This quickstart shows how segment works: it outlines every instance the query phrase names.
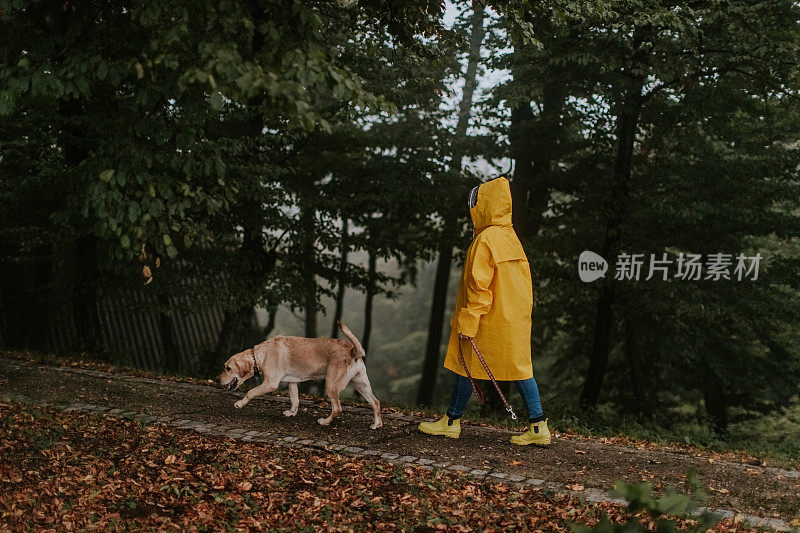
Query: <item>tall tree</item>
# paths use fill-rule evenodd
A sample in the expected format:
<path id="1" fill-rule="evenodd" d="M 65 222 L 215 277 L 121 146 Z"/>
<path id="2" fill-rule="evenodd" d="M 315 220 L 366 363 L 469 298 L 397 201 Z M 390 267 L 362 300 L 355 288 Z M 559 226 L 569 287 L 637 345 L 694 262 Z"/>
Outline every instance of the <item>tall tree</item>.
<path id="1" fill-rule="evenodd" d="M 437 268 L 432 293 L 431 307 L 424 362 L 417 399 L 417 404 L 430 405 L 435 387 L 440 360 L 445 308 L 453 256 L 453 249 L 463 224 L 463 201 L 459 202 L 465 195 L 468 188 L 461 176 L 462 161 L 465 155 L 463 144 L 467 131 L 474 93 L 477 86 L 477 76 L 482 41 L 484 36 L 484 15 L 485 9 L 482 3 L 474 2 L 472 6 L 471 26 L 462 96 L 458 108 L 458 119 L 456 127 L 449 177 L 446 182 L 438 184 L 441 191 L 439 214 L 444 219 L 438 250 Z"/>
<path id="2" fill-rule="evenodd" d="M 548 376 L 558 382 L 563 394 L 590 408 L 605 400 L 636 412 L 649 405 L 675 405 L 674 391 L 705 405 L 710 421 L 720 432 L 731 419 L 731 406 L 762 412 L 770 407 L 753 399 L 736 369 L 752 364 L 764 365 L 773 375 L 796 376 L 796 365 L 779 354 L 792 352 L 795 343 L 785 336 L 786 318 L 795 316 L 796 306 L 785 294 L 795 294 L 794 282 L 780 288 L 798 258 L 785 242 L 790 227 L 796 227 L 796 172 L 785 160 L 797 123 L 788 119 L 797 99 L 790 51 L 797 41 L 795 10 L 789 2 L 759 4 L 667 6 L 653 2 L 635 7 L 619 1 L 615 9 L 579 10 L 551 4 L 552 40 L 542 35 L 543 53 L 566 74 L 583 73 L 582 84 L 563 83 L 567 95 L 555 139 L 560 139 L 550 167 L 561 174 L 550 181 L 549 206 L 541 220 L 537 238 L 526 243 L 538 272 L 537 331 L 543 346 L 539 357 L 549 362 Z M 679 254 L 747 250 L 774 258 L 763 265 L 771 280 L 754 283 L 654 278 L 646 282 L 647 261 L 639 282 L 613 280 L 617 254 L 627 252 L 671 260 L 673 276 Z M 577 254 L 586 249 L 598 250 L 611 264 L 606 278 L 588 285 L 578 281 L 575 271 Z M 543 111 L 544 79 L 532 75 L 519 77 L 533 98 L 534 121 Z M 778 392 L 797 387 L 760 383 L 773 405 L 789 401 Z M 536 72 L 537 62 L 530 62 L 527 73 Z M 570 142 L 578 131 L 585 142 Z"/>
<path id="3" fill-rule="evenodd" d="M 347 280 L 346 276 L 347 272 L 349 247 L 348 239 L 349 235 L 349 220 L 346 215 L 342 221 L 341 238 L 339 247 L 340 259 L 340 265 L 337 280 L 337 289 L 331 337 L 338 338 L 340 330 L 338 325 L 341 320 L 343 311 L 345 293 L 347 285 Z"/>
<path id="4" fill-rule="evenodd" d="M 381 99 L 364 88 L 358 75 L 339 61 L 340 46 L 365 19 L 395 46 L 425 57 L 438 29 L 442 5 L 437 2 L 361 2 L 344 10 L 338 1 L 310 5 L 287 0 L 268 4 L 244 1 L 226 3 L 157 1 L 142 5 L 101 2 L 2 4 L 2 48 L 0 118 L 4 131 L 13 131 L 18 124 L 36 128 L 44 160 L 62 165 L 67 179 L 50 223 L 72 238 L 79 238 L 73 301 L 82 338 L 95 338 L 97 329 L 93 314 L 100 275 L 127 284 L 131 276 L 119 275 L 143 244 L 168 263 L 180 254 L 198 263 L 164 265 L 158 276 L 165 280 L 179 270 L 212 280 L 182 287 L 196 294 L 206 287 L 205 303 L 222 300 L 231 311 L 230 326 L 242 321 L 241 310 L 281 290 L 281 298 L 297 301 L 293 292 L 277 281 L 254 285 L 254 274 L 209 276 L 208 257 L 220 260 L 213 272 L 235 272 L 238 257 L 208 249 L 216 242 L 237 247 L 247 242 L 266 242 L 271 231 L 288 219 L 275 201 L 249 208 L 236 193 L 241 190 L 268 187 L 279 181 L 297 143 L 297 131 L 330 130 L 330 108 L 382 109 Z M 241 164 L 229 155 L 243 152 L 244 145 L 257 151 L 245 154 L 248 161 L 267 159 L 275 179 L 265 179 L 265 172 L 239 173 L 227 171 Z M 237 128 L 238 115 L 256 116 L 266 130 L 256 133 Z M 243 235 L 236 214 L 244 211 L 262 215 Z M 21 169 L 10 167 L 10 145 L 3 144 L 0 160 L 4 173 Z M 46 183 L 43 169 L 30 167 L 23 179 Z M 30 244 L 11 237 L 9 247 L 23 249 Z M 35 290 L 41 294 L 52 276 L 44 275 Z M 147 289 L 158 291 L 164 284 L 150 284 Z M 52 256 L 40 264 L 54 264 Z"/>

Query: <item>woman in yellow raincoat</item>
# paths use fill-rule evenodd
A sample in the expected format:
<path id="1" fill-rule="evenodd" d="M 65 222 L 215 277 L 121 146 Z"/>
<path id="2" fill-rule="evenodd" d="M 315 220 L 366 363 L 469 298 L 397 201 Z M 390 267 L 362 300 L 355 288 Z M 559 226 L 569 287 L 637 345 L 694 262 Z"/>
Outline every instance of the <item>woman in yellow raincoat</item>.
<path id="1" fill-rule="evenodd" d="M 474 227 L 474 238 L 467 253 L 458 290 L 454 313 L 451 322 L 451 332 L 444 366 L 456 374 L 450 404 L 446 416 L 435 422 L 424 422 L 419 425 L 420 432 L 458 438 L 461 432 L 460 419 L 472 392 L 472 387 L 466 371 L 475 379 L 489 379 L 472 346 L 470 339 L 474 341 L 491 372 L 498 381 L 515 381 L 529 411 L 529 428 L 524 434 L 511 437 L 511 443 L 546 445 L 550 444 L 550 433 L 543 413 L 537 384 L 533 377 L 530 339 L 532 322 L 531 318 L 533 299 L 530 266 L 512 225 L 512 201 L 508 179 L 500 177 L 471 190 L 468 204 Z"/>

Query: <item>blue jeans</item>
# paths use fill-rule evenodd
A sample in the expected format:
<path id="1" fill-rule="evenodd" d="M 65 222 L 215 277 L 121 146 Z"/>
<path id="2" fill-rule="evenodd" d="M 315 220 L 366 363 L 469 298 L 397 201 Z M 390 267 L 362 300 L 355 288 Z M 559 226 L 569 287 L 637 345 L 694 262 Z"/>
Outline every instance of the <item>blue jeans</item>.
<path id="1" fill-rule="evenodd" d="M 532 377 L 525 380 L 519 380 L 515 382 L 527 408 L 530 422 L 535 422 L 544 419 L 538 387 L 535 379 Z M 460 418 L 463 414 L 467 403 L 473 391 L 470 381 L 467 377 L 456 374 L 451 397 L 450 404 L 447 411 L 447 416 L 452 419 Z"/>

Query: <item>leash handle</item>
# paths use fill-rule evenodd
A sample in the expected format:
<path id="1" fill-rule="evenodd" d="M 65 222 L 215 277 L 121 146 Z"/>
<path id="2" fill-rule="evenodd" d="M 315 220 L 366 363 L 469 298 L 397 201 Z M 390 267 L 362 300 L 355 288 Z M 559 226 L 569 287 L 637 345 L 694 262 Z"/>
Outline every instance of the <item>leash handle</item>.
<path id="1" fill-rule="evenodd" d="M 484 369 L 486 373 L 489 377 L 499 396 L 504 405 L 505 409 L 511 416 L 513 420 L 518 419 L 512 407 L 502 392 L 496 380 L 490 370 L 482 355 L 476 345 L 473 338 L 464 336 L 469 339 L 473 349 Z M 475 379 L 471 375 L 465 362 L 461 348 L 461 335 L 459 332 L 459 355 L 464 368 L 475 392 L 476 398 L 479 404 L 483 404 L 485 400 L 482 392 L 480 392 Z"/>

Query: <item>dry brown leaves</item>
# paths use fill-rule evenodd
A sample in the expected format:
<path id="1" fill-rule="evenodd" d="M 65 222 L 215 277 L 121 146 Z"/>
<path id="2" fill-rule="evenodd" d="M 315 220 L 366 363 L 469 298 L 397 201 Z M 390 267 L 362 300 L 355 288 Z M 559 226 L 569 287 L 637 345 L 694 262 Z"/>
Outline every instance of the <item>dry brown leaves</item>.
<path id="1" fill-rule="evenodd" d="M 139 422 L 38 408 L 12 403 L 0 404 L 0 530 L 43 529 L 191 529 L 256 528 L 334 530 L 401 530 L 420 529 L 460 531 L 516 529 L 546 531 L 568 531 L 569 522 L 593 525 L 605 514 L 617 521 L 627 518 L 618 505 L 590 504 L 565 494 L 551 495 L 537 489 L 517 489 L 507 485 L 478 482 L 457 475 L 309 450 L 283 448 L 202 435 L 160 426 L 141 426 Z M 739 527 L 729 523 L 719 530 Z"/>
<path id="2" fill-rule="evenodd" d="M 569 431 L 554 431 L 554 436 L 571 440 L 630 447 L 638 449 L 675 452 L 708 459 L 710 463 L 721 460 L 761 467 L 767 466 L 766 462 L 752 455 L 742 451 L 716 452 L 678 443 L 663 443 L 634 439 L 624 436 L 600 437 L 592 437 Z M 82 368 L 135 376 L 161 379 L 169 381 L 213 385 L 214 381 L 187 377 L 165 376 L 137 369 L 115 367 L 108 364 L 65 357 L 57 357 L 59 364 L 76 368 Z M 400 413 L 424 418 L 428 416 L 421 412 L 383 405 L 382 409 L 384 413 Z M 31 362 L 38 362 L 32 353 L 1 351 L 2 356 L 15 358 Z M 319 404 L 325 404 L 327 400 L 316 396 L 301 394 L 302 399 Z M 471 425 L 497 429 L 496 426 L 472 420 Z M 787 463 L 786 468 L 800 468 L 800 460 Z M 343 400 L 343 405 L 364 405 Z M 586 454 L 586 450 L 575 450 L 575 454 Z"/>

